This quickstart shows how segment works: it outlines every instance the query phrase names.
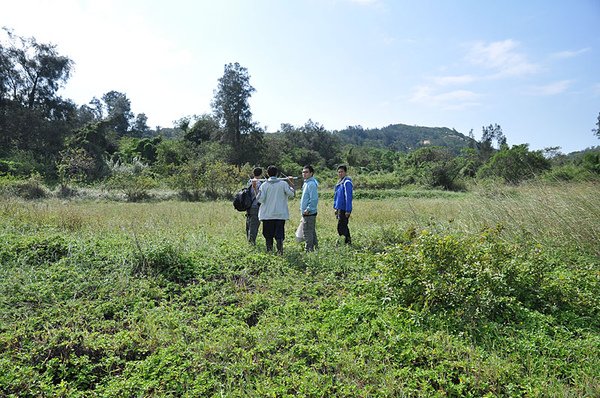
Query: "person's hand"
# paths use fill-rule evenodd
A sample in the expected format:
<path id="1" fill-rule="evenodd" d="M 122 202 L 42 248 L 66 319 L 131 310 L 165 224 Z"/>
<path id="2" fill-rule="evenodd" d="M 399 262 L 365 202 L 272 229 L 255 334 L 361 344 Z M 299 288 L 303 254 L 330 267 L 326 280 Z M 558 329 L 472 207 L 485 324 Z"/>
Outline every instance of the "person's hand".
<path id="1" fill-rule="evenodd" d="M 304 210 L 303 214 L 305 215 L 309 215 L 308 209 Z"/>
<path id="2" fill-rule="evenodd" d="M 347 213 L 349 212 L 345 213 L 346 218 L 350 218 L 351 213 Z"/>

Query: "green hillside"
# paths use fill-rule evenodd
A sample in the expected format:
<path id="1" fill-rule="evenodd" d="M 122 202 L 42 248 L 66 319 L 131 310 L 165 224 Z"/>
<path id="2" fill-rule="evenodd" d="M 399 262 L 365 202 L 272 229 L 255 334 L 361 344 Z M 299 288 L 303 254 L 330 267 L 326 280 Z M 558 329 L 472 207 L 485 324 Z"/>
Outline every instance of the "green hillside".
<path id="1" fill-rule="evenodd" d="M 450 148 L 454 152 L 458 152 L 463 148 L 475 144 L 474 140 L 460 133 L 455 130 L 444 127 L 433 127 L 413 126 L 401 124 L 394 124 L 383 128 L 365 129 L 359 126 L 352 126 L 337 132 L 337 135 L 341 138 L 343 142 L 359 146 L 369 146 L 392 149 L 403 152 L 407 152 L 416 149 L 427 146 L 442 146 Z"/>

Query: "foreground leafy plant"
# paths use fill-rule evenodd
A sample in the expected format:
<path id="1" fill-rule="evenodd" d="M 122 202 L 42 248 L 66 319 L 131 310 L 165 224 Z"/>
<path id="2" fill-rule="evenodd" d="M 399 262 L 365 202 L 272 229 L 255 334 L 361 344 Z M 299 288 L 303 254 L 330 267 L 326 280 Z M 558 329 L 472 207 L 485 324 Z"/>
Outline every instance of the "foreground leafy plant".
<path id="1" fill-rule="evenodd" d="M 526 247 L 507 243 L 499 237 L 502 228 L 488 230 L 477 236 L 439 235 L 424 231 L 411 242 L 397 245 L 379 255 L 377 262 L 380 275 L 378 293 L 383 301 L 391 301 L 412 310 L 443 317 L 459 328 L 475 329 L 490 321 L 502 324 L 521 322 L 525 313 L 533 311 L 550 314 L 560 313 L 567 318 L 569 313 L 572 320 L 584 317 L 588 326 L 598 328 L 600 311 L 600 281 L 589 277 L 589 267 L 585 266 L 578 271 L 557 263 L 553 257 L 538 247 Z"/>
<path id="2" fill-rule="evenodd" d="M 305 254 L 301 246 L 286 242 L 286 255 L 276 256 L 246 245 L 229 203 L 118 203 L 59 204 L 11 202 L 0 208 L 0 319 L 0 396 L 38 397 L 197 396 L 417 397 L 428 396 L 597 396 L 600 392 L 600 346 L 598 261 L 591 253 L 565 247 L 544 246 L 525 239 L 511 240 L 511 225 L 471 233 L 458 229 L 459 222 L 431 217 L 417 217 L 405 223 L 361 220 L 354 248 L 335 246 L 335 220 L 324 217 L 319 253 Z M 360 203 L 376 217 L 383 207 L 393 211 L 397 200 Z M 450 199 L 423 199 L 425 207 L 433 203 L 447 211 Z M 65 227 L 64 215 L 73 213 L 74 227 Z"/>

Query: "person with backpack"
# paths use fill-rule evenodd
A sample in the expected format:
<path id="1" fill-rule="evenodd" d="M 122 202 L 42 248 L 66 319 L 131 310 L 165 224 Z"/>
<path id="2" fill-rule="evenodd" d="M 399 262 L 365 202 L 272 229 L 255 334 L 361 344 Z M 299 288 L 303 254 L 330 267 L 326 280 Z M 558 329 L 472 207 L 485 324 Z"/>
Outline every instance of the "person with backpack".
<path id="1" fill-rule="evenodd" d="M 277 252 L 279 255 L 283 255 L 283 243 L 285 232 L 285 221 L 289 219 L 288 199 L 295 195 L 293 180 L 290 176 L 285 180 L 281 180 L 276 176 L 279 172 L 276 166 L 272 165 L 267 168 L 268 179 L 259 187 L 257 199 L 260 204 L 258 216 L 262 224 L 262 232 L 266 242 L 266 249 L 269 253 L 273 251 L 273 240 L 276 240 Z M 251 183 L 255 189 L 258 182 L 254 179 Z"/>
<path id="2" fill-rule="evenodd" d="M 347 174 L 347 166 L 343 165 L 340 165 L 337 170 L 339 180 L 335 186 L 334 191 L 334 205 L 333 205 L 338 222 L 337 225 L 337 231 L 340 236 L 345 236 L 345 244 L 351 244 L 351 238 L 348 223 L 352 210 L 353 188 L 353 184 L 351 178 Z"/>
<path id="3" fill-rule="evenodd" d="M 303 166 L 302 174 L 304 181 L 302 188 L 302 193 L 300 207 L 302 217 L 303 229 L 303 238 L 305 241 L 305 249 L 307 252 L 311 252 L 318 248 L 318 241 L 316 231 L 316 221 L 318 201 L 318 182 L 314 176 L 314 168 L 310 165 Z"/>
<path id="4" fill-rule="evenodd" d="M 252 179 L 250 179 L 248 183 L 252 200 L 252 206 L 246 210 L 246 234 L 247 240 L 250 244 L 255 245 L 260 223 L 258 215 L 260 205 L 257 198 L 261 182 L 259 180 L 262 174 L 262 168 L 256 167 L 253 171 Z M 257 180 L 255 185 L 253 184 L 253 180 Z"/>

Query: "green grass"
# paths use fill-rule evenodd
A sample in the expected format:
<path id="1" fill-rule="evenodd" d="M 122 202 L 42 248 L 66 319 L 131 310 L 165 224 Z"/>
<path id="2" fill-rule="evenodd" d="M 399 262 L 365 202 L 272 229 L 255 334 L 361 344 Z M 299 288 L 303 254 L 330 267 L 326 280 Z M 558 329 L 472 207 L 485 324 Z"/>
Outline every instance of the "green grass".
<path id="1" fill-rule="evenodd" d="M 177 202 L 133 203 L 97 201 L 21 201 L 2 199 L 0 212 L 0 396 L 29 397 L 201 396 L 416 397 L 428 396 L 591 397 L 600 395 L 600 314 L 599 189 L 595 184 L 534 185 L 450 195 L 389 196 L 357 199 L 350 225 L 354 247 L 339 246 L 328 192 L 321 199 L 317 227 L 321 250 L 306 255 L 292 237 L 299 218 L 297 199 L 289 203 L 293 219 L 287 224 L 284 256 L 265 254 L 261 238 L 256 248 L 243 242 L 244 217 L 227 202 L 197 203 Z"/>

